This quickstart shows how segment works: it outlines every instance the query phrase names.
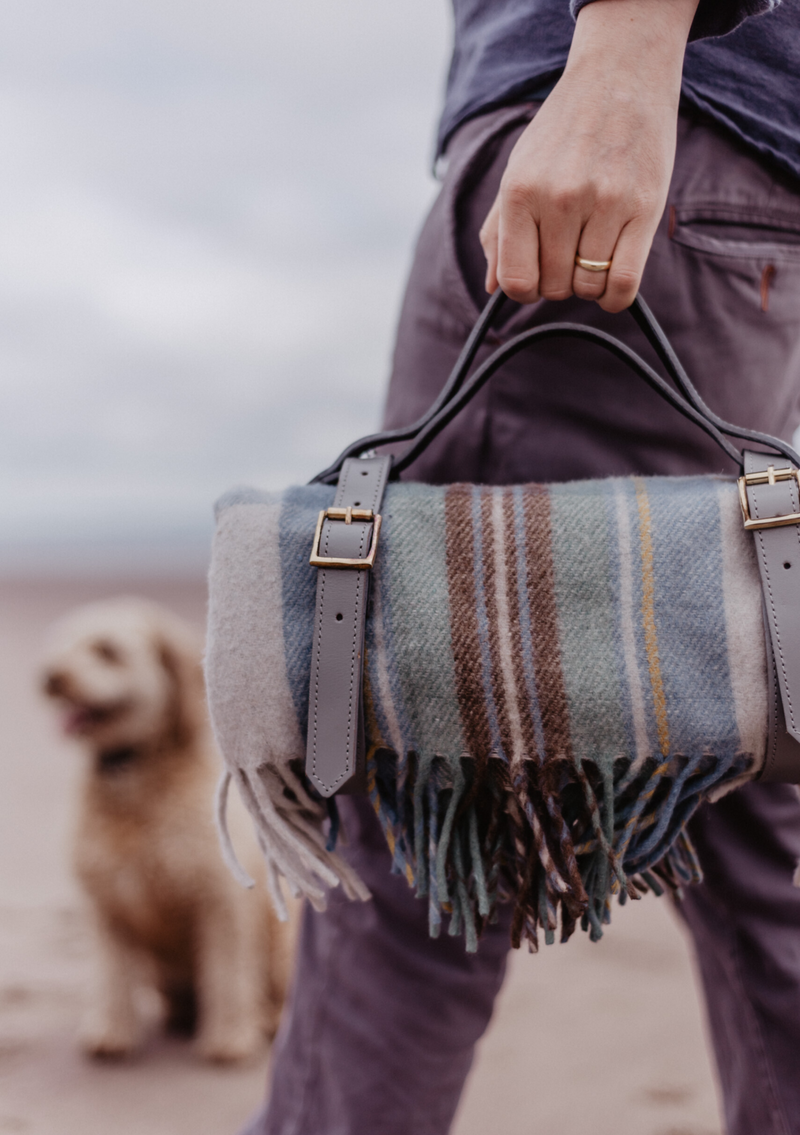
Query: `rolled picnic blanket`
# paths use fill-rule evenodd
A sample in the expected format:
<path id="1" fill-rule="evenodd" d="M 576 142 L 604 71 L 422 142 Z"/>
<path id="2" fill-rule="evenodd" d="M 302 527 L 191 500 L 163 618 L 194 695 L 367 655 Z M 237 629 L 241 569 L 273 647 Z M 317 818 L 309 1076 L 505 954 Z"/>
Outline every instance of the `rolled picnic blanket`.
<path id="1" fill-rule="evenodd" d="M 610 916 L 611 900 L 698 880 L 700 871 L 685 826 L 697 806 L 755 775 L 763 762 L 767 736 L 767 678 L 761 590 L 752 540 L 742 527 L 735 481 L 723 476 L 629 478 L 506 487 L 399 483 L 388 486 L 367 621 L 364 671 L 369 794 L 399 873 L 428 901 L 430 932 L 464 933 L 470 951 L 499 902 L 514 902 L 512 942 L 567 939 L 579 922 L 597 940 Z M 341 883 L 351 898 L 367 898 L 363 884 L 336 851 L 336 803 L 324 803 L 303 777 L 317 571 L 307 563 L 317 515 L 333 502 L 334 488 L 317 484 L 274 494 L 239 489 L 220 500 L 211 573 L 207 681 L 212 721 L 227 769 L 255 820 L 276 903 L 282 905 L 278 876 L 321 908 L 327 887 Z M 224 848 L 234 862 L 224 829 L 225 780 L 220 799 Z"/>

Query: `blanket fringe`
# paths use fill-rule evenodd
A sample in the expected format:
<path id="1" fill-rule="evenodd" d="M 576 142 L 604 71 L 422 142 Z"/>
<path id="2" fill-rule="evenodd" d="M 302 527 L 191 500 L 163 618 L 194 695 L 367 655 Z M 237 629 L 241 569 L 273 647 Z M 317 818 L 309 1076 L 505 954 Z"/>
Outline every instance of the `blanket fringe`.
<path id="1" fill-rule="evenodd" d="M 430 933 L 439 935 L 444 915 L 449 915 L 448 934 L 465 934 L 467 952 L 475 952 L 483 928 L 493 920 L 498 903 L 513 901 L 511 944 L 537 951 L 541 932 L 549 945 L 560 925 L 561 941 L 567 941 L 578 925 L 597 941 L 610 921 L 613 895 L 622 903 L 650 891 L 661 894 L 701 880 L 700 864 L 684 827 L 698 798 L 696 787 L 706 779 L 712 756 L 700 753 L 676 762 L 650 758 L 635 769 L 626 767 L 604 777 L 596 766 L 566 758 L 522 760 L 512 767 L 499 758 L 478 759 L 408 752 L 399 760 L 391 750 L 375 746 L 368 756 L 369 793 L 393 856 L 393 870 L 406 876 L 418 895 L 428 899 Z"/>
<path id="2" fill-rule="evenodd" d="M 227 809 L 231 777 L 231 773 L 225 769 L 219 780 L 215 796 L 215 807 L 214 812 L 219 841 L 224 861 L 239 884 L 248 889 L 255 887 L 255 882 L 241 864 L 232 843 L 227 818 Z"/>

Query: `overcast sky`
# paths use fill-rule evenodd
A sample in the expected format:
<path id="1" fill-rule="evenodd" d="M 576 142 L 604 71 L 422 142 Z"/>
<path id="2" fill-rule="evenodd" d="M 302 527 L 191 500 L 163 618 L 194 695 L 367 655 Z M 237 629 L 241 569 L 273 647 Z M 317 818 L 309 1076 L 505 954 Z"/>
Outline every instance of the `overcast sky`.
<path id="1" fill-rule="evenodd" d="M 291 0 L 4 0 L 0 19 L 0 567 L 64 546 L 133 545 L 156 557 L 164 544 L 199 547 L 208 536 L 211 503 L 218 494 L 237 482 L 276 487 L 307 479 L 348 441 L 377 424 L 394 323 L 415 233 L 436 188 L 428 170 L 450 39 L 448 0 Z"/>

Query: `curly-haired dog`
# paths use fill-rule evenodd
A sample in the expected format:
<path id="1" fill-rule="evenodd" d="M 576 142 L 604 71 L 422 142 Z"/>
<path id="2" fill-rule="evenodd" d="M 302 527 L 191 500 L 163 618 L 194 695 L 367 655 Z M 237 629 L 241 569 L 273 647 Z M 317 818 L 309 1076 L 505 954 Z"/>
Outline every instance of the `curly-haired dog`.
<path id="1" fill-rule="evenodd" d="M 97 927 L 99 987 L 82 1037 L 86 1050 L 94 1056 L 119 1057 L 132 1053 L 142 1037 L 134 993 L 144 980 L 155 986 L 164 998 L 167 1028 L 186 1033 L 196 1031 L 198 1052 L 210 1060 L 231 1061 L 250 1056 L 275 1031 L 285 991 L 295 922 L 279 924 L 262 885 L 246 892 L 232 879 L 220 856 L 212 819 L 219 760 L 212 741 L 205 708 L 200 645 L 190 628 L 170 612 L 145 600 L 127 598 L 87 605 L 63 619 L 52 632 L 42 679 L 44 691 L 62 707 L 64 732 L 77 739 L 88 753 L 75 846 L 75 870 L 92 902 Z M 260 880 L 260 857 L 244 820 L 240 840 L 251 875 Z"/>

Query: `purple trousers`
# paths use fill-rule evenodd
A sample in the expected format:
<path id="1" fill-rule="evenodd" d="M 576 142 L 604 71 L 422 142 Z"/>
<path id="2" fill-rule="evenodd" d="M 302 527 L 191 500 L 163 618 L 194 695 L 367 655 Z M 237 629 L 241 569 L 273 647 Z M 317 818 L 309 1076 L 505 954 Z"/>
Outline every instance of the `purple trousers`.
<path id="1" fill-rule="evenodd" d="M 367 801 L 353 798 L 340 803 L 350 839 L 345 853 L 373 891 L 373 902 L 353 905 L 334 892 L 326 914 L 306 910 L 294 989 L 277 1042 L 269 1103 L 247 1129 L 248 1135 L 445 1135 L 504 974 L 508 943 L 508 917 L 488 929 L 475 956 L 466 955 L 461 939 L 428 938 L 426 909 L 401 878 L 389 875 L 389 854 Z M 728 420 L 789 437 L 800 420 L 800 194 L 707 124 L 682 116 L 670 199 L 648 262 L 641 289 L 708 404 Z M 696 944 L 721 1083 L 728 1135 L 800 1135 L 800 892 L 791 882 L 800 854 L 800 801 L 790 786 L 753 784 L 698 812 L 690 824 L 706 880 L 689 890 L 680 908 Z M 619 473 L 672 474 L 730 470 L 730 463 L 712 442 L 606 354 L 584 343 L 560 342 L 515 357 L 408 472 L 414 479 L 440 483 L 461 480 L 498 484 L 593 477 Z M 536 106 L 499 110 L 464 125 L 451 144 L 443 187 L 422 231 L 401 315 L 386 415 L 387 425 L 403 424 L 420 416 L 437 394 L 485 298 L 478 230 L 494 197 L 510 150 Z M 610 331 L 655 361 L 629 315 L 612 315 L 576 299 L 510 310 L 488 350 L 512 332 L 554 319 L 577 319 Z"/>

